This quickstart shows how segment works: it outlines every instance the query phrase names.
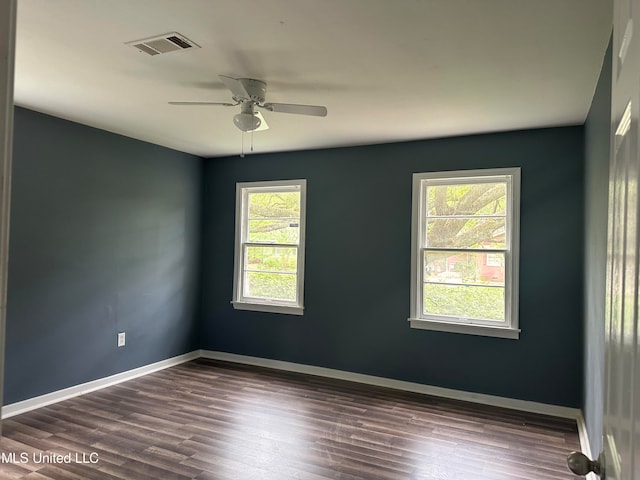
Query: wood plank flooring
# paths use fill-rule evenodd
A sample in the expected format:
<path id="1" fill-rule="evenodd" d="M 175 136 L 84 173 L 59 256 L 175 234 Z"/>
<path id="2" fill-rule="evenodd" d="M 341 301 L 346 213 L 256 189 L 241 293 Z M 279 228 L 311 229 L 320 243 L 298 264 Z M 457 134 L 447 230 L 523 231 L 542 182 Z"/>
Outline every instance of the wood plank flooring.
<path id="1" fill-rule="evenodd" d="M 341 381 L 201 359 L 7 419 L 0 445 L 0 478 L 34 480 L 185 479 L 214 480 L 428 480 L 507 480 L 578 479 L 567 470 L 564 458 L 569 451 L 580 449 L 574 421 L 419 395 Z"/>

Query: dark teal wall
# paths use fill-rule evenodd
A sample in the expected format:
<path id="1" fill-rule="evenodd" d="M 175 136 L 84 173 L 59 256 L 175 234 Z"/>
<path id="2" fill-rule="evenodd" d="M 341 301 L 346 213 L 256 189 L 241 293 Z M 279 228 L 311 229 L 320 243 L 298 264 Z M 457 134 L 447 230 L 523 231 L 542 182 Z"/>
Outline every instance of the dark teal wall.
<path id="1" fill-rule="evenodd" d="M 580 406 L 582 389 L 583 159 L 583 127 L 559 128 L 385 145 L 204 160 L 195 157 L 20 108 L 16 109 L 7 327 L 5 404 L 68 387 L 201 348 L 279 359 L 459 389 L 562 405 Z M 503 167 L 522 166 L 520 317 L 523 331 L 520 341 L 416 330 L 408 328 L 410 259 L 411 177 L 413 172 Z M 308 181 L 306 311 L 303 317 L 238 311 L 231 308 L 235 182 L 306 177 Z M 116 348 L 116 331 L 127 331 L 127 347 Z M 196 299 L 199 287 L 203 298 L 198 306 Z"/>
<path id="2" fill-rule="evenodd" d="M 194 329 L 198 268 L 201 159 L 192 156 L 16 107 L 15 122 L 5 372 L 5 403 L 11 403 L 120 372 L 191 351 L 198 347 Z M 127 331 L 127 346 L 116 348 L 116 331 Z"/>
<path id="3" fill-rule="evenodd" d="M 383 145 L 211 159 L 204 163 L 203 198 L 203 245 L 201 323 L 201 348 L 295 362 L 463 390 L 574 407 L 581 406 L 582 378 L 584 131 L 580 126 Z M 506 167 L 522 167 L 520 295 L 521 340 L 512 340 L 409 329 L 409 324 L 411 189 L 413 172 Z M 233 310 L 230 301 L 232 297 L 235 182 L 299 178 L 308 179 L 305 308 L 303 317 Z"/>
<path id="4" fill-rule="evenodd" d="M 602 436 L 604 400 L 604 346 L 605 324 L 605 292 L 607 235 L 609 159 L 611 112 L 611 83 L 612 55 L 610 42 L 604 60 L 598 83 L 585 125 L 585 296 L 585 335 L 584 339 L 585 351 L 585 377 L 583 399 L 584 414 L 592 453 L 597 456 L 602 447 Z"/>

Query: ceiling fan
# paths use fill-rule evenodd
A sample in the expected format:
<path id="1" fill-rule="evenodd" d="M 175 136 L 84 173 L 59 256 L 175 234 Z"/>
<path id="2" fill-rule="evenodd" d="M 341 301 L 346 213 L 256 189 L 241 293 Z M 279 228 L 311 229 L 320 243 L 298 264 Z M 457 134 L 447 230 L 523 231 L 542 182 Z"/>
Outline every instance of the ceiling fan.
<path id="1" fill-rule="evenodd" d="M 203 106 L 223 106 L 228 107 L 240 105 L 242 111 L 234 116 L 233 121 L 237 128 L 244 132 L 264 130 L 268 128 L 266 122 L 256 107 L 267 111 L 323 117 L 327 115 L 327 108 L 323 106 L 276 103 L 265 102 L 267 84 L 259 80 L 247 78 L 233 78 L 228 76 L 220 75 L 220 79 L 231 92 L 234 103 L 222 102 L 168 102 L 172 105 Z"/>

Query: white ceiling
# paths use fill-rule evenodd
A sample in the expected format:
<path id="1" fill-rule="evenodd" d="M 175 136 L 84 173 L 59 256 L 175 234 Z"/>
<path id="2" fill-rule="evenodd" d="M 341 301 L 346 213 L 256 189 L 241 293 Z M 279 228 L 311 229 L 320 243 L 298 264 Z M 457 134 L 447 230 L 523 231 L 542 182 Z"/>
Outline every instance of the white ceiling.
<path id="1" fill-rule="evenodd" d="M 234 155 L 240 152 L 242 134 L 231 121 L 238 108 L 168 106 L 167 101 L 232 101 L 217 75 L 257 78 L 268 82 L 267 101 L 324 105 L 329 109 L 326 118 L 262 112 L 271 129 L 253 134 L 254 151 L 263 152 L 368 144 L 487 132 L 584 123 L 611 30 L 611 2 L 600 0 L 31 0 L 18 0 L 15 102 L 19 105 L 103 129 L 202 156 Z M 174 31 L 185 36 L 203 47 L 149 57 L 124 43 Z M 252 134 L 245 134 L 246 150 Z"/>

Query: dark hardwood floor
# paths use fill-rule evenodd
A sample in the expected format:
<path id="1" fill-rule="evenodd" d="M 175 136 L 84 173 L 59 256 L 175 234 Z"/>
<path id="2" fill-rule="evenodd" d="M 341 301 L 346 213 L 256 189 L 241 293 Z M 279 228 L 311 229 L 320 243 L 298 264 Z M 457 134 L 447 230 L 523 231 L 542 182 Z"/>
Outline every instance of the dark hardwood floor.
<path id="1" fill-rule="evenodd" d="M 299 480 L 426 480 L 571 479 L 575 478 L 566 468 L 565 455 L 580 446 L 574 421 L 425 396 L 347 382 L 201 359 L 4 420 L 1 448 L 0 479 L 54 480 L 59 479 L 102 479 Z"/>

